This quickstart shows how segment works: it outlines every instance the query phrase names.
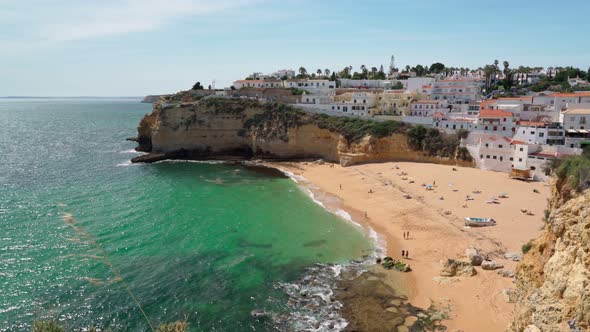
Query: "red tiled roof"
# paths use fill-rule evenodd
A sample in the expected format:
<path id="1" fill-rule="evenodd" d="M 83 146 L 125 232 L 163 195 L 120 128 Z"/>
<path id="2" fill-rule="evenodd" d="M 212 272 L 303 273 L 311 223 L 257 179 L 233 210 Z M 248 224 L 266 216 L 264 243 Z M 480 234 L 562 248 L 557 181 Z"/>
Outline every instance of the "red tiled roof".
<path id="1" fill-rule="evenodd" d="M 507 137 L 508 136 L 503 136 L 499 137 L 498 135 L 488 135 L 486 136 L 482 136 L 481 140 L 482 139 L 486 139 L 490 141 L 497 141 L 498 139 L 498 137 L 509 143 L 511 142 L 511 138 Z"/>
<path id="2" fill-rule="evenodd" d="M 480 103 L 480 108 L 483 109 L 487 109 L 488 105 L 493 103 L 497 103 L 497 100 L 491 99 L 487 100 L 485 100 Z"/>
<path id="3" fill-rule="evenodd" d="M 526 143 L 526 142 L 518 140 L 513 140 L 509 143 L 512 145 L 525 145 Z"/>
<path id="4" fill-rule="evenodd" d="M 544 122 L 526 121 L 519 121 L 519 125 L 521 126 L 536 127 L 540 127 L 544 126 L 548 124 L 548 122 Z"/>
<path id="5" fill-rule="evenodd" d="M 498 109 L 496 110 L 482 109 L 481 111 L 480 109 L 479 117 L 482 118 L 495 118 L 497 117 L 502 118 L 507 117 L 511 117 L 514 115 L 510 112 L 506 112 L 508 111 Z"/>
<path id="6" fill-rule="evenodd" d="M 549 96 L 554 97 L 590 97 L 590 92 L 582 92 L 580 93 L 554 93 L 549 95 Z"/>
<path id="7" fill-rule="evenodd" d="M 498 101 L 505 100 L 510 100 L 527 101 L 531 101 L 532 103 L 532 97 L 504 97 L 502 98 L 498 98 Z"/>

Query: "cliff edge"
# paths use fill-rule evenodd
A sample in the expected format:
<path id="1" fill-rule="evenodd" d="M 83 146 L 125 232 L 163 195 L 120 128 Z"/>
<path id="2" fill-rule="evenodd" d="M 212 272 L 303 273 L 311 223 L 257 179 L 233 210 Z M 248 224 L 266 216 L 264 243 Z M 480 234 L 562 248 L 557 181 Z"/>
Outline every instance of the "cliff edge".
<path id="1" fill-rule="evenodd" d="M 549 208 L 546 212 L 546 224 L 542 235 L 527 245 L 530 249 L 517 267 L 515 309 L 511 330 L 532 332 L 537 331 L 549 332 L 556 331 L 587 331 L 590 325 L 590 192 L 588 180 L 588 157 L 580 156 L 567 161 L 557 169 L 557 175 L 552 182 L 552 196 L 549 202 Z"/>
<path id="2" fill-rule="evenodd" d="M 379 122 L 349 117 L 336 117 L 308 113 L 285 104 L 264 102 L 245 99 L 207 97 L 193 101 L 185 95 L 163 98 L 153 104 L 153 111 L 142 119 L 138 127 L 137 150 L 151 153 L 134 159 L 133 162 L 147 162 L 175 158 L 200 159 L 248 159 L 252 158 L 288 160 L 318 158 L 339 163 L 345 166 L 360 163 L 388 161 L 415 161 L 468 165 L 472 162 L 456 159 L 459 139 L 449 139 L 451 149 L 438 149 L 445 154 L 434 154 L 409 147 L 406 134 L 411 127 L 400 122 L 390 121 Z M 465 159 L 470 159 L 469 155 L 460 154 Z"/>

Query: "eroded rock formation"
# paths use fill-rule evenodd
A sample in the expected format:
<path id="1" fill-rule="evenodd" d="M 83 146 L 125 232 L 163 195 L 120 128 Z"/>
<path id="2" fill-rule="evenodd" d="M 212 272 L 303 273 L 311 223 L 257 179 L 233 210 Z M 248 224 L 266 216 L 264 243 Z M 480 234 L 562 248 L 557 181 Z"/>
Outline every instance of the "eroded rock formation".
<path id="1" fill-rule="evenodd" d="M 588 330 L 590 323 L 590 190 L 575 192 L 568 189 L 565 179 L 554 180 L 545 229 L 541 237 L 532 242 L 532 247 L 519 264 L 517 268 L 516 284 L 517 282 L 515 316 L 511 327 L 512 331 L 571 331 L 568 322 L 584 331 Z"/>
<path id="2" fill-rule="evenodd" d="M 163 99 L 155 103 L 152 112 L 143 118 L 138 128 L 138 150 L 155 154 L 157 160 L 172 158 L 207 159 L 239 158 L 280 159 L 300 159 L 319 158 L 346 166 L 361 163 L 388 161 L 416 161 L 468 165 L 472 163 L 453 159 L 428 156 L 425 152 L 412 150 L 408 145 L 405 132 L 409 126 L 399 123 L 377 123 L 372 121 L 347 119 L 344 126 L 341 118 L 313 115 L 283 104 L 271 103 L 263 103 L 251 100 L 231 98 L 206 98 L 195 101 L 183 97 L 183 101 L 173 102 Z M 137 162 L 147 162 L 151 160 L 149 155 L 133 160 Z"/>

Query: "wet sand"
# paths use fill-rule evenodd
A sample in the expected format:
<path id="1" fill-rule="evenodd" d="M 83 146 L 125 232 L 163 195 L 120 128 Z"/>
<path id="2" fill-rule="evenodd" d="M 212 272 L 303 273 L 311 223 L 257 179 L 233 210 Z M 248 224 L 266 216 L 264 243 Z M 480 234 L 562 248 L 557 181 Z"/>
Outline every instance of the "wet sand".
<path id="1" fill-rule="evenodd" d="M 393 163 L 371 164 L 346 167 L 324 163 L 302 162 L 298 163 L 270 163 L 271 166 L 280 168 L 306 179 L 303 185 L 310 187 L 317 199 L 328 204 L 328 208 L 337 206 L 348 212 L 354 220 L 374 229 L 387 243 L 386 254 L 401 260 L 401 250 L 409 250 L 409 258 L 404 260 L 412 266 L 412 273 L 387 272 L 383 275 L 391 280 L 398 295 L 407 297 L 412 306 L 423 308 L 434 306 L 449 308 L 449 318 L 442 323 L 452 331 L 460 329 L 466 331 L 503 331 L 509 324 L 513 305 L 505 301 L 501 290 L 513 287 L 513 279 L 500 276 L 496 271 L 487 271 L 477 268 L 477 275 L 472 277 L 446 278 L 438 277 L 442 262 L 448 258 L 463 259 L 467 247 L 474 246 L 509 270 L 513 270 L 517 263 L 504 259 L 503 254 L 507 252 L 520 252 L 521 245 L 538 236 L 543 225 L 542 219 L 549 195 L 549 189 L 546 183 L 536 182 L 529 183 L 510 179 L 507 174 L 453 166 L 413 163 Z M 497 221 L 496 227 L 464 228 L 463 217 L 491 217 Z M 497 198 L 498 204 L 486 204 L 492 197 Z M 404 239 L 403 234 L 406 230 L 411 233 L 409 239 Z M 532 215 L 522 214 L 521 209 L 531 210 Z M 424 185 L 432 185 L 432 190 L 427 190 Z M 504 192 L 508 198 L 498 198 Z M 474 200 L 466 200 L 468 194 Z"/>

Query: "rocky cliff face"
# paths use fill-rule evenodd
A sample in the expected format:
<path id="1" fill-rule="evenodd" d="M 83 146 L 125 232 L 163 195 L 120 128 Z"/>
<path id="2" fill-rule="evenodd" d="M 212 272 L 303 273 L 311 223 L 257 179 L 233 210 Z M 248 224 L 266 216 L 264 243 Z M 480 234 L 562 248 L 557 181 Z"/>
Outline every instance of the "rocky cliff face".
<path id="1" fill-rule="evenodd" d="M 265 103 L 250 100 L 238 99 L 204 98 L 198 101 L 190 101 L 169 103 L 164 99 L 154 104 L 154 110 L 142 119 L 138 128 L 138 150 L 160 154 L 174 155 L 182 150 L 182 157 L 201 159 L 229 157 L 277 159 L 291 159 L 318 158 L 347 165 L 361 163 L 397 160 L 402 161 L 417 161 L 456 164 L 471 164 L 453 159 L 426 156 L 423 152 L 409 149 L 404 131 L 408 128 L 400 123 L 381 130 L 388 130 L 385 134 L 371 135 L 370 130 L 363 134 L 364 123 L 349 123 L 362 129 L 351 129 L 345 126 L 339 126 L 341 132 L 330 127 L 329 120 L 312 115 L 281 104 Z"/>
<path id="2" fill-rule="evenodd" d="M 554 180 L 544 233 L 541 237 L 532 242 L 532 248 L 524 257 L 517 269 L 517 295 L 514 321 L 511 327 L 512 331 L 570 331 L 567 321 L 576 320 L 575 325 L 583 331 L 587 331 L 590 324 L 590 190 L 576 193 L 568 189 L 566 180 Z"/>

